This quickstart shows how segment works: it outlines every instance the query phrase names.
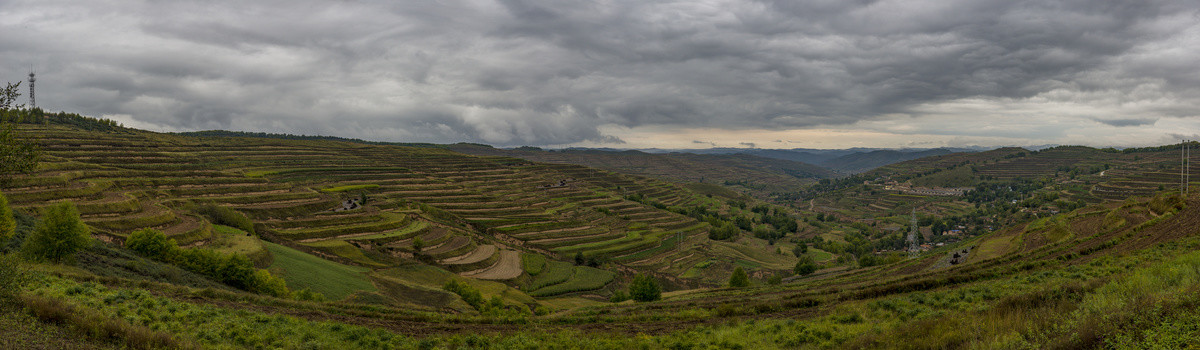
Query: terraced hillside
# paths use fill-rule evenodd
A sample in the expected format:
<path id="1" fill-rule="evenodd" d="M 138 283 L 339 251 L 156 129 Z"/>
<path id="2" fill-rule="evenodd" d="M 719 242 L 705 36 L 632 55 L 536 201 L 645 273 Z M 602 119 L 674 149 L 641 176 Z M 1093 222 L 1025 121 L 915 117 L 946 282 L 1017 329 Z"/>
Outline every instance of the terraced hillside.
<path id="1" fill-rule="evenodd" d="M 287 247 L 340 263 L 380 270 L 415 264 L 428 265 L 472 279 L 499 281 L 512 288 L 527 288 L 531 274 L 521 268 L 521 254 L 536 254 L 557 262 L 572 262 L 580 256 L 604 273 L 578 273 L 557 282 L 576 286 L 553 289 L 533 288 L 533 295 L 588 294 L 599 299 L 634 272 L 651 273 L 670 283 L 697 285 L 716 284 L 718 279 L 680 277 L 691 266 L 671 265 L 712 244 L 707 238 L 711 225 L 680 213 L 682 208 L 720 206 L 725 202 L 670 182 L 603 171 L 576 165 L 535 163 L 508 157 L 470 156 L 438 148 L 419 148 L 334 141 L 170 135 L 125 129 L 109 132 L 87 131 L 64 125 L 22 124 L 18 131 L 39 143 L 44 155 L 36 173 L 11 179 L 2 190 L 15 208 L 30 212 L 54 202 L 71 201 L 77 205 L 85 221 L 102 240 L 121 242 L 134 229 L 159 229 L 184 246 L 209 246 L 229 240 L 230 234 L 216 231 L 213 224 L 235 225 L 236 217 L 244 217 L 253 224 L 240 228 Z M 773 248 L 754 247 L 765 252 Z"/>
<path id="2" fill-rule="evenodd" d="M 769 158 L 746 154 L 702 154 L 682 153 L 654 154 L 637 151 L 572 150 L 548 151 L 522 148 L 509 150 L 466 144 L 455 144 L 448 148 L 468 154 L 511 157 L 540 162 L 581 165 L 629 174 L 648 176 L 679 182 L 702 182 L 719 184 L 764 197 L 772 192 L 787 191 L 807 185 L 820 179 L 839 176 L 834 171 L 814 165 L 800 162 Z"/>
<path id="3" fill-rule="evenodd" d="M 774 282 L 753 276 L 751 287 L 671 290 L 662 301 L 603 303 L 573 297 L 542 299 L 546 305 L 559 305 L 563 311 L 533 315 L 466 316 L 452 312 L 470 307 L 454 296 L 441 308 L 426 307 L 445 297 L 433 287 L 459 278 L 435 266 L 417 264 L 370 270 L 341 266 L 274 246 L 280 267 L 351 276 L 341 284 L 353 284 L 355 275 L 367 275 L 387 295 L 402 299 L 388 306 L 343 302 L 294 301 L 223 290 L 145 280 L 153 276 L 115 277 L 91 265 L 74 269 L 42 265 L 38 282 L 30 285 L 16 303 L 32 311 L 28 315 L 0 310 L 0 319 L 18 329 L 47 328 L 68 334 L 85 332 L 54 328 L 61 323 L 80 328 L 103 321 L 110 329 L 93 341 L 154 342 L 166 347 L 377 348 L 514 348 L 535 347 L 592 348 L 1098 348 L 1184 347 L 1198 340 L 1195 332 L 1196 288 L 1200 288 L 1200 230 L 1200 198 L 1173 195 L 1098 204 L 1026 222 L 897 262 L 870 267 L 831 269 Z M 531 296 L 589 287 L 584 281 L 602 280 L 614 273 L 545 258 L 543 254 L 523 253 L 517 256 L 519 266 L 530 273 L 523 287 Z M 499 283 L 469 279 L 474 287 L 497 296 L 497 304 L 535 302 Z M 43 337 L 41 341 L 56 345 L 68 337 Z M 133 260 L 118 265 L 135 266 L 153 263 Z M 26 338 L 35 332 L 3 330 Z"/>

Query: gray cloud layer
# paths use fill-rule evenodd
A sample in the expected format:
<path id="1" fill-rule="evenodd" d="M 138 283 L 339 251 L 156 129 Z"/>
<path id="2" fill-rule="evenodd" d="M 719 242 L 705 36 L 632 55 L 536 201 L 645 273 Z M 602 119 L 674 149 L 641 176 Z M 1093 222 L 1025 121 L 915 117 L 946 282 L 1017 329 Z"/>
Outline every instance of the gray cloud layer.
<path id="1" fill-rule="evenodd" d="M 1027 102 L 1031 99 L 1130 107 L 1091 118 L 1108 126 L 1135 127 L 1154 123 L 1158 118 L 1194 116 L 1200 81 L 1195 62 L 1200 56 L 1200 6 L 1192 1 L 843 1 L 600 1 L 460 0 L 383 2 L 269 1 L 5 1 L 0 8 L 0 80 L 19 80 L 31 64 L 40 71 L 39 96 L 42 106 L 94 115 L 113 115 L 158 128 L 180 130 L 217 128 L 334 135 L 384 140 L 550 145 L 584 141 L 619 143 L 619 138 L 599 132 L 601 125 L 779 129 L 850 124 L 937 111 L 940 103 L 964 99 Z"/>

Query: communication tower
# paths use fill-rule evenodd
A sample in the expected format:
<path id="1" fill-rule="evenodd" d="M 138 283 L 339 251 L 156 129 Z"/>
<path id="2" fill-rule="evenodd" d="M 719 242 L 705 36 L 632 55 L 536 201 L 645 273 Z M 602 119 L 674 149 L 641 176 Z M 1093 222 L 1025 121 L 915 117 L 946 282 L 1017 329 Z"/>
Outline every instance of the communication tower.
<path id="1" fill-rule="evenodd" d="M 1181 175 L 1180 179 L 1181 183 L 1180 187 L 1181 195 L 1186 196 L 1189 190 L 1190 174 L 1190 142 L 1187 140 L 1182 140 L 1181 145 Z"/>
<path id="2" fill-rule="evenodd" d="M 29 84 L 29 99 L 30 109 L 36 108 L 35 91 L 35 83 L 36 81 L 35 72 L 31 69 L 28 80 Z"/>

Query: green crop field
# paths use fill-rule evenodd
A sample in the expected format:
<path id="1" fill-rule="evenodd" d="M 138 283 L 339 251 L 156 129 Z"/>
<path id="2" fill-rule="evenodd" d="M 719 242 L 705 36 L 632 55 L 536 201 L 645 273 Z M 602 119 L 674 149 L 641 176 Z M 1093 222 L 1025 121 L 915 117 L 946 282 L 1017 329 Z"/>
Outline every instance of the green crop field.
<path id="1" fill-rule="evenodd" d="M 375 292 L 376 288 L 365 275 L 368 269 L 335 263 L 297 250 L 272 243 L 265 243 L 267 248 L 273 256 L 272 270 L 279 271 L 282 277 L 287 281 L 290 288 L 298 290 L 306 288 L 324 295 L 332 300 L 340 300 L 360 291 Z"/>

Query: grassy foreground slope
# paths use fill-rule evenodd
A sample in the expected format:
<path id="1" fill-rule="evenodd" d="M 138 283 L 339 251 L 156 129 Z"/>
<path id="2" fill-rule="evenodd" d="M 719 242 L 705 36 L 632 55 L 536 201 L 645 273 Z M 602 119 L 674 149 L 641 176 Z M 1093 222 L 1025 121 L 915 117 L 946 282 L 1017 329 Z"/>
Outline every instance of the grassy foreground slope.
<path id="1" fill-rule="evenodd" d="M 70 269 L 44 267 L 41 276 L 25 290 L 18 303 L 32 310 L 60 307 L 87 309 L 102 317 L 169 334 L 175 342 L 209 347 L 354 348 L 514 348 L 537 347 L 599 348 L 1011 348 L 1181 347 L 1197 341 L 1195 312 L 1200 303 L 1200 255 L 1195 252 L 1200 246 L 1200 199 L 1162 196 L 1147 200 L 1093 206 L 1012 227 L 901 263 L 815 275 L 778 285 L 761 285 L 743 289 L 720 288 L 668 294 L 664 301 L 589 306 L 562 313 L 512 318 L 455 315 L 340 302 L 297 302 L 233 292 L 98 276 Z M 1000 241 L 1000 254 L 972 255 L 961 264 L 940 264 L 948 255 L 965 250 L 976 251 Z M 554 271 L 527 257 L 525 264 L 540 275 Z M 49 311 L 31 311 L 40 319 L 54 321 L 59 317 Z M 396 272 L 396 278 L 424 278 L 432 275 Z"/>

